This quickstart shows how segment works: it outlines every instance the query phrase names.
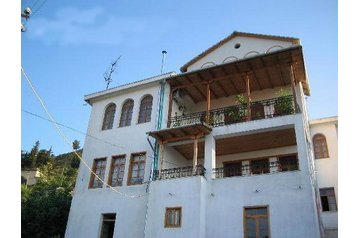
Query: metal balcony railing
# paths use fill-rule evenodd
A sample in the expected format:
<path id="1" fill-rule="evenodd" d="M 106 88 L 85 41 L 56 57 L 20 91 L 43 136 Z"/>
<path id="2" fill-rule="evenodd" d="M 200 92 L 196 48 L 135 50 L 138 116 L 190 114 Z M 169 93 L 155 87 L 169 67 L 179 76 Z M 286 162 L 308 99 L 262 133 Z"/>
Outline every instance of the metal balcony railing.
<path id="1" fill-rule="evenodd" d="M 299 110 L 294 108 L 293 96 L 285 96 L 283 97 L 273 98 L 268 100 L 264 100 L 252 102 L 248 110 L 247 104 L 237 105 L 215 109 L 209 111 L 209 118 L 208 123 L 214 127 L 238 123 L 250 120 L 256 120 L 286 115 L 293 114 Z M 203 112 L 198 112 L 184 115 L 171 117 L 170 122 L 170 127 L 175 127 L 188 125 L 202 122 L 206 122 L 206 111 L 201 111 Z M 249 109 L 251 113 L 249 118 Z"/>
<path id="2" fill-rule="evenodd" d="M 154 171 L 154 180 L 172 179 L 184 177 L 199 176 L 203 176 L 205 173 L 205 168 L 201 165 L 197 165 L 195 168 L 195 170 L 193 166 L 165 169 L 161 170 L 160 172 L 160 174 L 158 170 Z"/>
<path id="3" fill-rule="evenodd" d="M 290 160 L 269 162 L 265 163 L 253 164 L 238 164 L 234 166 L 229 167 L 213 168 L 212 172 L 215 178 L 219 178 L 239 176 L 248 176 L 256 174 L 264 174 L 281 172 L 294 171 L 299 169 L 298 159 L 292 159 Z"/>

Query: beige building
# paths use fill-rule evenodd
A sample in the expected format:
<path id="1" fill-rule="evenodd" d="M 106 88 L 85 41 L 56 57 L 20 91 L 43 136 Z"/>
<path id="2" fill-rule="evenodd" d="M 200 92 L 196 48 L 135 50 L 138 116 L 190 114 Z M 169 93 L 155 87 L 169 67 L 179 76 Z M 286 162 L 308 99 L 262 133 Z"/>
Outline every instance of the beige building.
<path id="1" fill-rule="evenodd" d="M 21 183 L 24 184 L 31 186 L 32 185 L 36 184 L 39 177 L 40 177 L 40 173 L 39 169 L 33 168 L 35 169 L 23 169 L 21 172 Z"/>

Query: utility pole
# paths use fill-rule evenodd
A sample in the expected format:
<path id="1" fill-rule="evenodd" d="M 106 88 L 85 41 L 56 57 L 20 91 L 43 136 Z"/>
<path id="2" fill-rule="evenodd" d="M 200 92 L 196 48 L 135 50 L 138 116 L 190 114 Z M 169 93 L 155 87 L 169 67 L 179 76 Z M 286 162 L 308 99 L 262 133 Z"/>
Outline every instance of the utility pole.
<path id="1" fill-rule="evenodd" d="M 21 17 L 25 19 L 27 21 L 30 17 L 31 13 L 32 15 L 32 10 L 28 7 L 24 9 L 23 12 L 22 14 L 21 12 Z M 21 23 L 21 32 L 25 32 L 27 30 L 25 25 L 22 21 Z"/>

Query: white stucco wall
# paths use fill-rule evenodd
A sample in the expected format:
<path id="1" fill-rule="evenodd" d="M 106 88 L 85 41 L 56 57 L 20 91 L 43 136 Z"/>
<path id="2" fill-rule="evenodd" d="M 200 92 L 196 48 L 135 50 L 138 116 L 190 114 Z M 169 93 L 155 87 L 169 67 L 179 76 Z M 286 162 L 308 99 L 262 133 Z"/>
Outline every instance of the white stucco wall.
<path id="1" fill-rule="evenodd" d="M 224 44 L 219 48 L 200 59 L 188 67 L 188 71 L 196 70 L 201 69 L 204 64 L 212 61 L 215 65 L 222 64 L 225 59 L 232 56 L 238 58 L 236 59 L 241 59 L 257 55 L 257 53 L 262 54 L 267 52 L 271 47 L 271 51 L 288 47 L 293 46 L 293 43 L 289 41 L 264 39 L 260 39 L 251 37 L 247 37 L 237 36 Z M 235 44 L 240 43 L 241 47 L 235 50 Z M 224 62 L 229 62 L 228 60 Z"/>
<path id="2" fill-rule="evenodd" d="M 316 171 L 317 180 L 317 184 L 318 188 L 326 188 L 333 187 L 334 189 L 337 204 L 337 208 L 339 209 L 338 204 L 338 134 L 337 129 L 338 123 L 338 119 L 336 116 L 331 118 L 322 119 L 318 120 L 314 120 L 310 122 L 310 126 L 311 138 L 318 133 L 323 134 L 326 138 L 328 148 L 329 156 L 328 158 L 316 159 L 314 160 Z M 322 221 L 325 229 L 338 229 L 338 211 L 327 211 L 325 212 L 321 212 Z"/>
<path id="3" fill-rule="evenodd" d="M 205 217 L 203 213 L 204 206 L 203 208 L 202 194 L 206 194 L 205 189 L 206 184 L 203 177 L 199 176 L 195 177 L 189 177 L 177 179 L 171 179 L 151 182 L 151 185 L 148 206 L 149 207 L 147 219 L 146 233 L 145 238 L 165 238 L 169 237 L 178 238 L 190 237 L 205 238 L 203 233 L 205 229 L 203 218 Z M 165 214 L 165 207 L 182 207 L 182 223 L 180 228 L 164 228 Z"/>
<path id="4" fill-rule="evenodd" d="M 123 186 L 114 188 L 119 192 L 115 192 L 109 188 L 102 188 L 90 189 L 88 188 L 91 175 L 87 167 L 82 162 L 80 166 L 66 231 L 66 237 L 98 237 L 101 225 L 101 218 L 103 213 L 117 213 L 115 232 L 115 236 L 122 237 L 143 237 L 144 233 L 145 211 L 147 201 L 146 184 L 127 186 L 128 172 L 131 156 L 131 154 L 141 152 L 146 153 L 146 160 L 144 182 L 148 181 L 150 174 L 153 158 L 153 152 L 147 140 L 146 132 L 155 130 L 158 102 L 159 82 L 139 86 L 134 89 L 127 89 L 111 97 L 93 102 L 87 133 L 94 137 L 87 136 L 84 143 L 83 158 L 89 167 L 92 169 L 93 159 L 107 157 L 106 165 L 106 169 L 104 181 L 108 182 L 111 159 L 112 156 L 126 154 L 126 159 Z M 152 95 L 153 99 L 151 121 L 147 123 L 137 124 L 140 102 L 143 96 L 148 94 Z M 118 127 L 122 105 L 127 98 L 134 99 L 134 105 L 131 126 L 125 127 Z M 115 103 L 117 106 L 112 129 L 106 130 L 102 130 L 102 124 L 105 108 L 110 103 Z M 127 196 L 134 196 L 132 199 Z"/>

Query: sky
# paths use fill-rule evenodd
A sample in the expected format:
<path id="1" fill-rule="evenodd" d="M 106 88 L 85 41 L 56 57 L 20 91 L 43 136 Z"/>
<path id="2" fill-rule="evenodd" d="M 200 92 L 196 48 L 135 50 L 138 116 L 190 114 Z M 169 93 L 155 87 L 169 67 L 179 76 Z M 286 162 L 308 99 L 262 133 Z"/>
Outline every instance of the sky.
<path id="1" fill-rule="evenodd" d="M 312 95 L 307 99 L 310 120 L 338 115 L 338 11 L 337 0 L 303 0 L 290 4 L 285 0 L 264 1 L 256 0 L 247 1 L 233 0 L 220 1 L 205 0 L 191 1 L 187 0 L 175 1 L 154 0 L 140 1 L 136 0 L 112 1 L 87 0 L 83 1 L 64 0 L 60 1 L 46 0 L 22 0 L 21 9 L 30 6 L 34 13 L 25 23 L 27 30 L 21 34 L 21 65 L 52 116 L 58 122 L 68 127 L 60 127 L 70 141 L 79 140 L 83 146 L 85 136 L 75 131 L 86 132 L 91 108 L 83 99 L 85 95 L 105 89 L 106 85 L 103 76 L 112 61 L 121 56 L 110 87 L 148 78 L 161 73 L 162 50 L 167 50 L 164 72 L 174 71 L 178 73 L 181 66 L 211 46 L 235 31 L 293 37 L 299 38 L 303 47 L 304 58 Z M 71 151 L 71 147 L 57 132 L 55 127 L 48 121 L 39 117 L 48 118 L 26 80 L 22 75 L 21 80 L 21 149 L 29 151 L 38 140 L 42 149 L 52 149 L 55 155 Z"/>

